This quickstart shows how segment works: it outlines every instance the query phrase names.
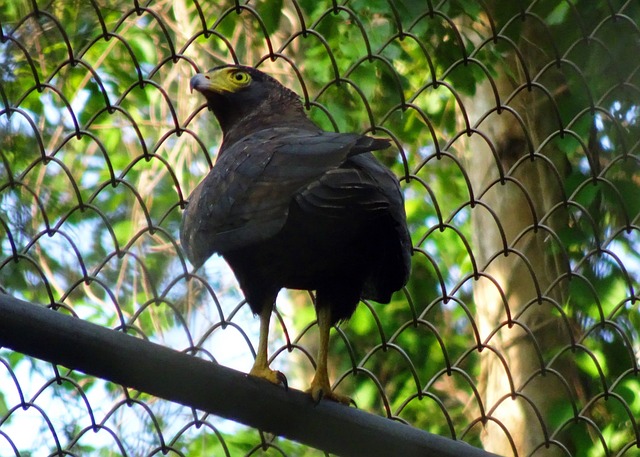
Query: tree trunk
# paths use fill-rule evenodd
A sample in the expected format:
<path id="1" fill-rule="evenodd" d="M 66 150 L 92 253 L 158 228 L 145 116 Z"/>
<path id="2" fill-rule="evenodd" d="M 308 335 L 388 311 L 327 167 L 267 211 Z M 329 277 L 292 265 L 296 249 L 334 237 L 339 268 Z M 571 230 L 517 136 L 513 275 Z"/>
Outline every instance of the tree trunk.
<path id="1" fill-rule="evenodd" d="M 562 307 L 566 282 L 558 280 L 568 267 L 553 249 L 557 244 L 550 230 L 565 222 L 564 209 L 560 206 L 564 160 L 548 146 L 541 146 L 550 133 L 558 127 L 551 124 L 552 116 L 539 91 L 523 89 L 511 99 L 521 83 L 505 75 L 517 75 L 517 68 L 504 68 L 495 82 L 499 90 L 501 103 L 517 113 L 523 122 L 508 109 L 497 110 L 494 93 L 488 81 L 479 86 L 475 96 L 464 102 L 471 121 L 486 137 L 474 133 L 469 139 L 467 163 L 476 203 L 472 213 L 474 253 L 480 275 L 474 285 L 474 297 L 477 309 L 477 322 L 484 347 L 481 353 L 481 390 L 488 419 L 482 441 L 486 449 L 504 456 L 559 456 L 558 448 L 545 446 L 551 433 L 549 417 L 555 402 L 568 394 L 560 378 L 545 370 L 557 346 L 569 344 L 569 329 L 554 307 Z"/>

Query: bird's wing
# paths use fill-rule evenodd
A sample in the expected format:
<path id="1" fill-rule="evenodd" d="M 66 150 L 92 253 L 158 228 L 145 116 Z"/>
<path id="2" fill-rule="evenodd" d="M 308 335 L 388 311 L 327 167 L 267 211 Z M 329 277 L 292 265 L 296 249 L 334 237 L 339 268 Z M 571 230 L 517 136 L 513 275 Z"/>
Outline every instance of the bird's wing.
<path id="1" fill-rule="evenodd" d="M 367 153 L 351 157 L 338 168 L 329 171 L 312 183 L 296 196 L 296 202 L 305 213 L 320 214 L 326 217 L 358 219 L 362 221 L 377 219 L 371 224 L 372 230 L 387 230 L 384 240 L 378 247 L 382 261 L 378 262 L 377 269 L 372 270 L 371 277 L 366 279 L 364 296 L 388 303 L 390 293 L 402 287 L 407 282 L 410 266 L 412 249 L 410 235 L 407 227 L 403 196 L 397 178 L 371 154 Z"/>
<path id="2" fill-rule="evenodd" d="M 344 134 L 286 128 L 271 128 L 250 135 L 222 150 L 214 168 L 190 196 L 188 206 L 184 213 L 181 240 L 189 258 L 198 267 L 213 253 L 234 250 L 269 238 L 276 234 L 285 223 L 289 207 L 295 195 L 329 171 L 337 168 L 351 156 L 388 146 L 388 142 L 356 134 Z"/>
<path id="3" fill-rule="evenodd" d="M 393 213 L 397 210 L 398 214 L 391 217 L 404 221 L 404 207 L 401 191 L 397 180 L 394 175 L 374 158 L 370 153 L 351 157 L 339 167 L 328 171 L 301 191 L 296 197 L 296 201 L 305 212 L 321 214 L 327 217 L 343 217 L 347 212 L 365 219 Z"/>

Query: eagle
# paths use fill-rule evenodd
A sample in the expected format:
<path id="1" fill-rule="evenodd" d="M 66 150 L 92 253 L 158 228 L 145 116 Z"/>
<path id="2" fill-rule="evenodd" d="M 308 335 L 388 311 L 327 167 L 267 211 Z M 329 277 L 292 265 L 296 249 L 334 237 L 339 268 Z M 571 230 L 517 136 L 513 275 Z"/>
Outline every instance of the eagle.
<path id="1" fill-rule="evenodd" d="M 315 291 L 315 307 L 320 340 L 315 374 L 307 391 L 316 402 L 323 398 L 348 404 L 350 399 L 333 391 L 328 375 L 327 360 L 331 327 L 351 317 L 362 298 L 388 304 L 392 295 L 406 284 L 410 273 L 411 244 L 400 185 L 394 174 L 374 157 L 371 152 L 389 148 L 390 141 L 355 133 L 336 133 L 322 130 L 308 118 L 298 95 L 267 74 L 252 67 L 236 65 L 223 65 L 193 76 L 189 86 L 204 96 L 222 131 L 223 137 L 214 167 L 189 196 L 180 231 L 181 245 L 196 270 L 213 254 L 220 254 L 229 265 L 252 311 L 260 320 L 259 341 L 254 364 L 249 374 L 286 386 L 284 374 L 270 368 L 268 362 L 268 335 L 270 319 L 279 291 L 284 288 Z"/>

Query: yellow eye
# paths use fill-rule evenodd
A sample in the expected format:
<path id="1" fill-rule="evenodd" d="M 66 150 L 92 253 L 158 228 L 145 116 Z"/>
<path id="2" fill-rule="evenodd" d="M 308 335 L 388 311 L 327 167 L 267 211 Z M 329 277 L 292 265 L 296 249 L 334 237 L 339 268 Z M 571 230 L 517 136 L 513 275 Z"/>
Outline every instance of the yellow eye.
<path id="1" fill-rule="evenodd" d="M 241 71 L 237 71 L 230 74 L 230 78 L 233 83 L 237 85 L 245 85 L 249 83 L 251 79 L 250 75 L 248 73 Z"/>

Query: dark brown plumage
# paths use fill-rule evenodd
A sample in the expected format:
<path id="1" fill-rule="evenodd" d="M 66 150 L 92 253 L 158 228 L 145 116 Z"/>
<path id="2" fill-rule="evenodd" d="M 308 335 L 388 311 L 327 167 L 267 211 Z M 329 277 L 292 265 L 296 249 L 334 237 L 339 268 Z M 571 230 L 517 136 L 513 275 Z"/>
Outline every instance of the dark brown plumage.
<path id="1" fill-rule="evenodd" d="M 253 68 L 240 66 L 222 66 L 192 77 L 191 86 L 205 96 L 223 131 L 223 141 L 215 166 L 190 196 L 181 227 L 181 243 L 194 267 L 199 267 L 214 253 L 221 254 L 230 265 L 253 312 L 261 316 L 261 333 L 256 361 L 250 373 L 279 383 L 281 375 L 268 368 L 266 344 L 269 320 L 278 292 L 283 288 L 315 290 L 321 341 L 316 373 L 310 391 L 316 400 L 323 397 L 341 401 L 346 399 L 333 393 L 328 380 L 326 361 L 330 326 L 350 317 L 362 297 L 387 304 L 393 292 L 405 285 L 409 274 L 411 245 L 407 228 L 402 196 L 397 179 L 369 152 L 389 147 L 389 141 L 356 134 L 342 134 L 322 131 L 307 118 L 297 95 L 269 76 Z"/>

